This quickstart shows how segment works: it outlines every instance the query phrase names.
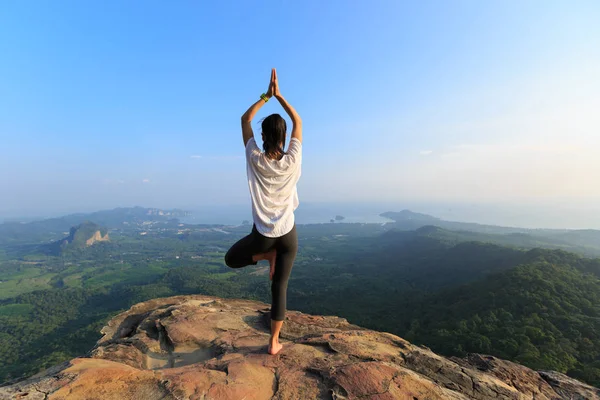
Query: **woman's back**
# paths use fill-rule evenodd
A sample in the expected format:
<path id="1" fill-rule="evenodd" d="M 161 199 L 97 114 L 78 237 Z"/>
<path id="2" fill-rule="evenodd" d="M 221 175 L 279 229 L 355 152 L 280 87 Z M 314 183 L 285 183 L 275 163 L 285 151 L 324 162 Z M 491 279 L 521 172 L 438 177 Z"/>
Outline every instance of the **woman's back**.
<path id="1" fill-rule="evenodd" d="M 295 222 L 294 211 L 299 205 L 297 190 L 296 186 L 301 174 L 302 145 L 298 139 L 292 138 L 287 152 L 278 160 L 269 158 L 266 153 L 262 152 L 256 144 L 255 139 L 251 138 L 246 145 L 247 175 L 252 204 L 253 219 L 259 233 L 268 237 L 278 237 L 287 234 L 293 227 Z"/>

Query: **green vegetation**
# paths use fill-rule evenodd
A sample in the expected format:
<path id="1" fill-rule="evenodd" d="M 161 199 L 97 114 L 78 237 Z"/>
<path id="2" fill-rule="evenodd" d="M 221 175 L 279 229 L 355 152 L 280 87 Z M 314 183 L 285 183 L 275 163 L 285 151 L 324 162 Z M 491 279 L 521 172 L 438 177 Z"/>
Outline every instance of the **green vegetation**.
<path id="1" fill-rule="evenodd" d="M 501 273 L 491 275 L 482 280 L 426 297 L 412 306 L 412 319 L 405 337 L 417 343 L 422 343 L 443 354 L 462 356 L 469 352 L 492 354 L 505 359 L 514 360 L 535 369 L 547 369 L 562 372 L 600 386 L 600 261 L 582 259 L 569 253 L 544 251 L 532 253 L 528 262 Z"/>
<path id="2" fill-rule="evenodd" d="M 454 231 L 432 226 L 417 226 L 417 230 L 408 230 L 400 223 L 384 226 L 377 224 L 322 224 L 299 226 L 300 249 L 289 284 L 287 307 L 309 313 L 341 316 L 358 325 L 394 333 L 446 355 L 463 355 L 469 352 L 485 353 L 522 363 L 533 368 L 558 370 L 595 385 L 600 385 L 600 261 L 559 250 L 540 249 L 526 250 L 540 243 L 552 248 L 551 240 L 564 240 L 563 236 L 541 238 L 522 233 L 500 234 Z M 265 264 L 233 271 L 222 264 L 224 252 L 248 230 L 248 226 L 230 227 L 190 226 L 171 221 L 142 222 L 108 230 L 112 241 L 74 248 L 58 253 L 47 252 L 48 241 L 11 242 L 0 249 L 0 352 L 0 382 L 33 374 L 42 369 L 86 353 L 100 337 L 100 328 L 115 314 L 147 299 L 182 294 L 199 294 L 270 301 L 270 284 Z M 580 244 L 593 248 L 592 231 L 583 233 Z M 418 216 L 422 221 L 431 222 L 426 216 Z"/>
<path id="3" fill-rule="evenodd" d="M 27 293 L 35 290 L 46 289 L 52 287 L 50 283 L 55 274 L 30 265 L 18 266 L 12 273 L 3 273 L 0 285 L 0 299 L 11 298 L 23 293 Z"/>
<path id="4" fill-rule="evenodd" d="M 382 213 L 381 216 L 394 220 L 393 228 L 399 230 L 414 230 L 428 226 L 435 226 L 446 230 L 446 234 L 462 240 L 470 240 L 483 241 L 526 249 L 537 247 L 565 250 L 592 257 L 600 257 L 600 230 L 530 229 L 477 224 L 442 220 L 425 214 L 414 213 L 408 210 L 404 210 L 400 212 L 390 212 Z"/>
<path id="5" fill-rule="evenodd" d="M 8 304 L 0 307 L 0 316 L 9 317 L 27 317 L 34 307 L 30 304 Z"/>

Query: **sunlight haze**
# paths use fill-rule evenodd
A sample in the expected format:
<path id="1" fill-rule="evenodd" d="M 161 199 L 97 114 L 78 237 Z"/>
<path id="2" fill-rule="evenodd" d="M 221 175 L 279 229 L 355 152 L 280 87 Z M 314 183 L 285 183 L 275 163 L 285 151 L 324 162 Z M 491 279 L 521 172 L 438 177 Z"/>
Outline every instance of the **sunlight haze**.
<path id="1" fill-rule="evenodd" d="M 249 204 L 239 116 L 267 89 L 270 68 L 277 67 L 282 93 L 292 102 L 304 120 L 304 171 L 298 189 L 302 202 L 384 202 L 398 204 L 418 202 L 545 205 L 599 214 L 600 178 L 600 2 L 517 1 L 331 2 L 277 0 L 257 3 L 225 2 L 3 2 L 0 6 L 0 163 L 0 216 L 87 211 L 122 206 L 168 207 Z M 275 101 L 262 108 L 253 126 L 259 140 L 258 120 L 271 113 L 285 113 Z M 556 226 L 586 226 L 583 213 L 576 219 Z M 546 226 L 554 215 L 546 213 Z"/>

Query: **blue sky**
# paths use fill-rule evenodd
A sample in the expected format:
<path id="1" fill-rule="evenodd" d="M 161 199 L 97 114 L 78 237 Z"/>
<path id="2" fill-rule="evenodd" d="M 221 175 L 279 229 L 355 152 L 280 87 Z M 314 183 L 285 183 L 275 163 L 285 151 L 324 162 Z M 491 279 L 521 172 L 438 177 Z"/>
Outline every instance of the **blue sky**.
<path id="1" fill-rule="evenodd" d="M 267 88 L 270 67 L 277 67 L 282 92 L 297 109 L 304 120 L 304 166 L 299 190 L 302 201 L 478 201 L 592 203 L 600 198 L 600 163 L 595 156 L 600 140 L 600 3 L 596 1 L 301 1 L 280 0 L 255 2 L 139 1 L 5 1 L 0 3 L 0 156 L 1 213 L 37 214 L 53 211 L 81 211 L 137 204 L 160 207 L 248 203 L 239 116 Z M 262 109 L 256 120 L 281 109 L 273 100 Z"/>

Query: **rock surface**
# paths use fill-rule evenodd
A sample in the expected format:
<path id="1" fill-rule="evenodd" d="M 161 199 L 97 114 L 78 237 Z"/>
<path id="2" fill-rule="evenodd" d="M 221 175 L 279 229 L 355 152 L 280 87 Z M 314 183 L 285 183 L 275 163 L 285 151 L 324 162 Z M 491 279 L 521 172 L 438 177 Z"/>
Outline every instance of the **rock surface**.
<path id="1" fill-rule="evenodd" d="M 462 359 L 442 357 L 425 348 L 413 345 L 395 335 L 360 328 L 339 317 L 309 315 L 289 310 L 282 332 L 283 349 L 276 357 L 266 354 L 269 333 L 269 306 L 259 302 L 201 296 L 177 296 L 144 302 L 115 317 L 102 330 L 103 336 L 88 355 L 57 366 L 20 383 L 0 388 L 0 399 L 41 400 L 117 399 L 164 400 L 187 399 L 197 400 L 272 399 L 371 399 L 375 400 L 402 399 L 536 399 L 600 399 L 600 391 L 556 372 L 537 372 L 517 364 L 489 356 L 474 354 Z"/>
<path id="2" fill-rule="evenodd" d="M 91 246 L 95 243 L 97 242 L 110 241 L 109 236 L 107 232 L 103 237 L 101 231 L 97 230 L 93 235 L 93 236 L 86 240 L 86 246 Z"/>

